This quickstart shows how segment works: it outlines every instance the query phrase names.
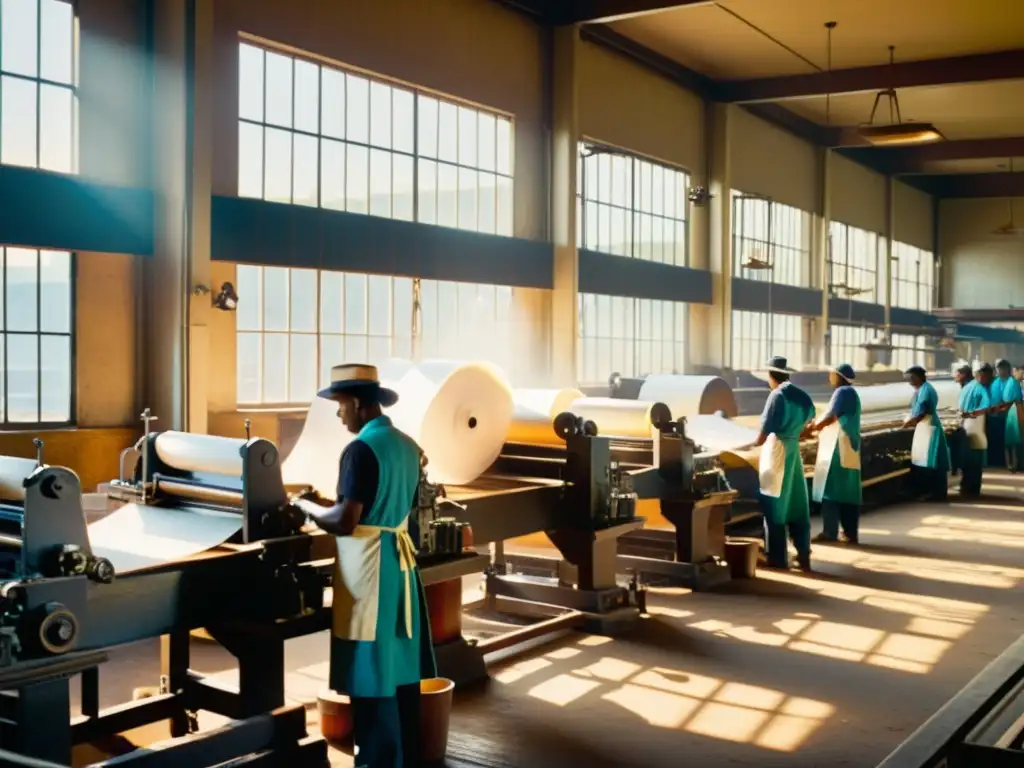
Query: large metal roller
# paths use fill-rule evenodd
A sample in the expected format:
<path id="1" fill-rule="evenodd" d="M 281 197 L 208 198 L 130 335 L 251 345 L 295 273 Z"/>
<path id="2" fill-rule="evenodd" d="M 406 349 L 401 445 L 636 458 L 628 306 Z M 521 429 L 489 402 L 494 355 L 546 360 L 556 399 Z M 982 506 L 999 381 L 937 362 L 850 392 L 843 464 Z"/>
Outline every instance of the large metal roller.
<path id="1" fill-rule="evenodd" d="M 666 404 L 676 418 L 721 412 L 730 417 L 738 416 L 738 407 L 731 387 L 722 377 L 707 376 L 664 374 L 648 376 L 641 385 L 637 401 L 660 402 Z"/>

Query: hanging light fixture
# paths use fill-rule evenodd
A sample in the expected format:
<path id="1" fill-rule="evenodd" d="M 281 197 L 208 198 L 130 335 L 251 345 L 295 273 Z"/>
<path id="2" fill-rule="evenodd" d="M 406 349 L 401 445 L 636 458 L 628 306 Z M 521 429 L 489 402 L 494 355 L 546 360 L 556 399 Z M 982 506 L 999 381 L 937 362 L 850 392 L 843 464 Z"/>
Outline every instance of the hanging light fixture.
<path id="1" fill-rule="evenodd" d="M 1009 222 L 993 230 L 993 234 L 997 235 L 1020 236 L 1024 235 L 1024 227 L 1015 225 L 1014 208 L 1014 197 L 1008 198 L 1009 214 Z M 1013 173 L 1013 157 L 1009 158 L 1009 164 L 1008 172 Z"/>
<path id="2" fill-rule="evenodd" d="M 868 123 L 858 126 L 858 134 L 870 144 L 878 146 L 903 146 L 941 141 L 945 138 L 933 123 L 903 123 L 897 95 L 895 89 L 890 87 L 877 93 Z M 882 99 L 889 101 L 890 123 L 875 125 L 874 120 Z M 894 65 L 894 46 L 890 45 L 890 68 Z"/>

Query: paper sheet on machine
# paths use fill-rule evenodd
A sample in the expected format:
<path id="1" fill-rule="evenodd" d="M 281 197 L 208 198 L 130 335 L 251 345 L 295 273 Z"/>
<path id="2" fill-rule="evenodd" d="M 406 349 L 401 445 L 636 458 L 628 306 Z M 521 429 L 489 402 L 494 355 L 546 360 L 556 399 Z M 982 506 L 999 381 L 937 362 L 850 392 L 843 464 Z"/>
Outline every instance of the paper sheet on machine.
<path id="1" fill-rule="evenodd" d="M 734 451 L 751 445 L 756 439 L 758 435 L 757 429 L 738 424 L 731 420 L 716 415 L 701 415 L 687 418 L 687 435 L 699 446 L 709 451 Z"/>
<path id="2" fill-rule="evenodd" d="M 166 508 L 129 503 L 89 526 L 88 530 L 91 547 L 94 555 L 108 559 L 118 573 L 156 566 L 193 556 L 222 544 L 242 528 L 242 518 L 238 514 L 218 512 L 196 507 L 184 507 Z"/>

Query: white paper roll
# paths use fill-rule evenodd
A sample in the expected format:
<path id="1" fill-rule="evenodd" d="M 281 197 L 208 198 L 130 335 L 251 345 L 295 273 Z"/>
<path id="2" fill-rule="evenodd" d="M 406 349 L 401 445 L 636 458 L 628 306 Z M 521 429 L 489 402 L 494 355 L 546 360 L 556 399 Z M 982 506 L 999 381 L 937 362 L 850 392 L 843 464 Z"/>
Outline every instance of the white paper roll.
<path id="1" fill-rule="evenodd" d="M 21 502 L 25 497 L 24 481 L 38 468 L 37 460 L 13 457 L 3 456 L 0 459 L 0 501 Z"/>
<path id="2" fill-rule="evenodd" d="M 160 460 L 170 467 L 185 471 L 226 475 L 241 478 L 243 463 L 240 449 L 247 443 L 243 439 L 170 431 L 158 434 L 154 441 L 156 453 Z"/>
<path id="3" fill-rule="evenodd" d="M 282 475 L 284 484 L 297 486 L 306 485 L 315 489 L 321 496 L 331 499 L 336 498 L 340 455 L 354 436 L 349 432 L 337 415 L 338 407 L 337 402 L 315 397 L 309 409 L 300 437 L 282 464 Z"/>
<path id="4" fill-rule="evenodd" d="M 655 403 L 645 401 L 595 397 L 591 398 L 584 397 L 573 402 L 568 410 L 577 416 L 595 423 L 598 429 L 598 435 L 638 438 L 650 438 L 654 435 L 651 421 L 651 411 Z"/>
<path id="5" fill-rule="evenodd" d="M 856 390 L 860 398 L 862 414 L 892 411 L 909 411 L 909 405 L 914 395 L 914 388 L 907 382 L 865 386 L 858 386 Z M 940 409 L 955 409 L 958 405 L 960 387 L 955 381 L 946 379 L 931 382 L 938 395 Z"/>
<path id="6" fill-rule="evenodd" d="M 508 442 L 544 444 L 556 444 L 564 442 L 555 434 L 552 422 L 559 413 L 571 410 L 572 403 L 584 397 L 581 391 L 573 389 L 517 389 L 512 392 L 515 409 L 513 418 L 507 437 Z"/>
<path id="7" fill-rule="evenodd" d="M 241 529 L 243 520 L 239 514 L 217 512 L 197 507 L 162 507 L 133 504 L 128 504 L 112 512 L 102 519 L 88 526 L 89 541 L 94 555 L 108 559 L 118 573 L 161 565 L 190 557 L 223 544 Z"/>
<path id="8" fill-rule="evenodd" d="M 670 409 L 673 418 L 688 417 L 722 411 L 729 417 L 735 417 L 738 413 L 737 405 L 731 388 L 725 380 L 716 376 L 702 376 L 665 374 L 648 376 L 641 386 L 637 399 L 643 401 L 665 403 Z"/>
<path id="9" fill-rule="evenodd" d="M 687 419 L 687 435 L 699 446 L 707 451 L 734 451 L 740 448 L 751 445 L 757 438 L 759 430 L 716 415 L 698 415 Z"/>
<path id="10" fill-rule="evenodd" d="M 471 483 L 491 466 L 500 453 L 511 423 L 514 409 L 512 391 L 500 370 L 487 363 L 459 363 L 447 361 L 431 361 L 410 371 L 397 382 L 384 382 L 399 392 L 399 403 L 388 411 L 395 425 L 416 440 L 428 457 L 427 475 L 431 482 L 456 485 Z"/>

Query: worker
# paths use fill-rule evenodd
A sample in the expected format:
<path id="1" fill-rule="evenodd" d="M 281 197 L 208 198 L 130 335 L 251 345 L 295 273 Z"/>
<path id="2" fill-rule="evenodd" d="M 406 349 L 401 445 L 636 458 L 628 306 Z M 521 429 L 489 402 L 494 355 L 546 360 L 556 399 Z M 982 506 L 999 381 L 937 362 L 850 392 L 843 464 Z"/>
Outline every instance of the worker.
<path id="1" fill-rule="evenodd" d="M 1024 402 L 1022 402 L 1022 388 L 1019 380 L 1011 374 L 1011 366 L 1006 360 L 999 360 L 997 364 L 997 381 L 1001 383 L 1002 405 L 1005 409 L 1005 423 L 1004 438 L 1005 460 L 1006 466 L 1011 472 L 1016 473 L 1024 467 L 1024 457 L 1022 449 L 1022 426 L 1024 426 Z"/>
<path id="2" fill-rule="evenodd" d="M 307 499 L 295 502 L 320 528 L 337 537 L 337 560 L 333 592 L 333 619 L 329 681 L 330 688 L 351 698 L 354 743 L 357 749 L 356 765 L 371 768 L 395 768 L 418 765 L 420 681 L 437 675 L 422 584 L 416 565 L 415 548 L 407 531 L 408 516 L 416 501 L 423 454 L 414 440 L 395 428 L 382 409 L 398 402 L 397 393 L 380 385 L 377 369 L 369 365 L 342 365 L 331 368 L 331 385 L 317 393 L 319 397 L 338 402 L 338 416 L 354 438 L 341 454 L 336 503 L 325 506 Z"/>
<path id="3" fill-rule="evenodd" d="M 820 502 L 824 529 L 814 540 L 821 542 L 841 542 L 856 545 L 858 541 L 859 513 L 862 500 L 860 447 L 861 441 L 861 405 L 859 396 L 852 385 L 856 373 L 849 363 L 841 363 L 829 371 L 829 381 L 834 390 L 825 414 L 809 428 L 809 433 L 818 433 L 818 451 L 812 490 L 813 501 Z M 840 540 L 840 526 L 843 534 Z"/>
<path id="4" fill-rule="evenodd" d="M 922 495 L 933 501 L 942 501 L 948 497 L 948 474 L 950 462 L 946 439 L 938 413 L 938 393 L 928 381 L 925 370 L 920 366 L 911 366 L 904 373 L 914 390 L 910 405 L 911 413 L 902 428 L 914 429 L 911 453 L 912 477 Z"/>
<path id="5" fill-rule="evenodd" d="M 992 365 L 984 363 L 984 370 L 982 382 L 988 391 L 990 402 L 990 410 L 986 420 L 986 431 L 988 442 L 988 457 L 987 466 L 992 467 L 1004 467 L 1006 462 L 1005 450 L 1006 410 L 1003 406 L 1003 390 L 1004 384 L 995 377 L 995 372 Z M 996 369 L 1002 364 L 1008 368 L 1008 362 L 999 359 L 996 364 Z"/>
<path id="6" fill-rule="evenodd" d="M 791 370 L 785 357 L 774 356 L 766 364 L 771 391 L 762 413 L 760 431 L 754 445 L 761 448 L 759 464 L 761 509 L 764 516 L 765 542 L 768 567 L 782 569 L 789 568 L 787 529 L 797 551 L 799 568 L 810 570 L 810 521 L 809 502 L 800 449 L 799 440 L 815 413 L 814 405 L 807 394 L 789 381 Z"/>
<path id="7" fill-rule="evenodd" d="M 959 445 L 959 465 L 961 469 L 960 496 L 977 497 L 981 492 L 982 478 L 987 456 L 986 420 L 987 412 L 991 405 L 987 388 L 974 376 L 981 375 L 980 364 L 976 375 L 971 366 L 965 363 L 957 368 L 954 377 L 961 387 L 959 398 L 959 407 L 964 433 Z"/>

